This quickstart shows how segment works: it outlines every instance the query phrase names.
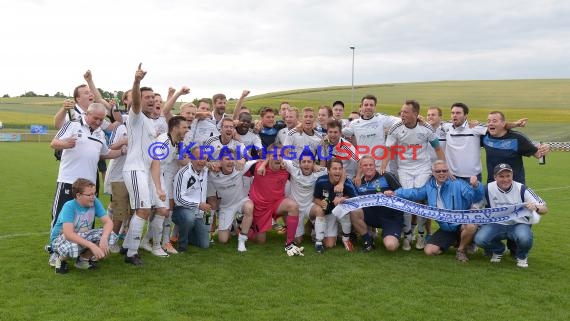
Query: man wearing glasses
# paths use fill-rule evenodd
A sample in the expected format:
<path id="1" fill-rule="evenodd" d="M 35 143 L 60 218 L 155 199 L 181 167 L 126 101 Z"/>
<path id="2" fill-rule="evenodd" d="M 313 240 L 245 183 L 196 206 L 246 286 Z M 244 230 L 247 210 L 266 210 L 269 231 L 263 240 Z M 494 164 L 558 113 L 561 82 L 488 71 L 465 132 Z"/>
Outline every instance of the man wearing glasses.
<path id="1" fill-rule="evenodd" d="M 395 191 L 387 191 L 383 194 L 390 196 L 394 195 L 403 198 L 415 201 L 427 200 L 428 206 L 453 210 L 466 210 L 470 209 L 472 204 L 481 201 L 483 197 L 483 186 L 478 180 L 476 176 L 471 176 L 469 184 L 465 180 L 457 179 L 451 179 L 448 166 L 444 160 L 438 160 L 432 164 L 432 176 L 423 187 L 416 188 L 404 189 L 400 188 Z M 468 262 L 466 251 L 467 246 L 471 244 L 478 227 L 473 224 L 455 224 L 438 221 L 439 228 L 430 239 L 424 249 L 425 255 L 438 255 L 444 252 L 451 246 L 456 246 L 456 259 L 461 262 Z"/>

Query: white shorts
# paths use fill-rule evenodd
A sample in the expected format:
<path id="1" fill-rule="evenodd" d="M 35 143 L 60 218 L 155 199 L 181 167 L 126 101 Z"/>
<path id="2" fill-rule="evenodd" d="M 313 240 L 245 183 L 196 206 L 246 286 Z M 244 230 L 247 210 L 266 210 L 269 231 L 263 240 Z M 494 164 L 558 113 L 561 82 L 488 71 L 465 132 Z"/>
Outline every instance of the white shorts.
<path id="1" fill-rule="evenodd" d="M 335 237 L 335 239 L 338 235 L 338 223 L 337 219 L 335 215 L 331 213 L 332 214 L 326 215 L 325 216 L 325 224 L 326 222 L 324 237 Z"/>
<path id="2" fill-rule="evenodd" d="M 408 171 L 404 170 L 398 170 L 398 176 L 400 183 L 403 188 L 418 188 L 424 186 L 429 179 L 433 175 L 430 173 L 412 173 Z"/>
<path id="3" fill-rule="evenodd" d="M 168 208 L 170 207 L 168 194 L 165 190 L 165 181 L 163 176 L 161 174 L 160 178 L 161 182 L 161 186 L 166 195 L 166 197 L 164 201 L 160 200 L 160 199 L 156 191 L 156 188 L 152 179 L 153 178 L 149 176 L 149 191 L 151 192 L 151 196 L 152 206 L 156 208 Z"/>
<path id="4" fill-rule="evenodd" d="M 311 206 L 299 209 L 299 218 L 298 225 L 296 231 L 295 238 L 300 237 L 304 235 L 305 233 L 304 225 L 307 220 L 310 219 L 310 211 L 313 205 L 312 203 Z"/>
<path id="5" fill-rule="evenodd" d="M 218 218 L 218 230 L 220 231 L 229 230 L 233 223 L 236 213 L 242 212 L 243 207 L 244 203 L 250 199 L 247 197 L 240 201 L 236 204 L 232 204 L 232 206 L 220 207 L 218 213 L 219 213 Z"/>
<path id="6" fill-rule="evenodd" d="M 128 190 L 131 209 L 135 210 L 140 208 L 145 209 L 150 209 L 152 206 L 151 192 L 149 188 L 149 179 L 150 177 L 148 172 L 143 170 L 134 170 L 132 171 L 123 171 L 123 175 L 125 184 Z M 154 188 L 153 193 L 154 195 Z"/>

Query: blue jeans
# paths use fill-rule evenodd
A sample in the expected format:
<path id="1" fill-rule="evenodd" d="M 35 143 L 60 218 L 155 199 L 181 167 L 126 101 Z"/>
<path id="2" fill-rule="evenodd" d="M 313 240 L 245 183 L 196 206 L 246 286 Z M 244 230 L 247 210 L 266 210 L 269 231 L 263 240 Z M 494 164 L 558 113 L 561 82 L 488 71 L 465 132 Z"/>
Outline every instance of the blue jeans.
<path id="1" fill-rule="evenodd" d="M 533 244 L 533 234 L 531 230 L 531 225 L 519 223 L 512 225 L 488 224 L 482 225 L 476 234 L 474 240 L 476 244 L 484 249 L 486 253 L 501 254 L 505 252 L 505 246 L 501 241 L 506 239 L 515 242 L 517 248 L 514 254 L 515 258 L 524 259 L 528 257 L 528 254 Z"/>
<path id="2" fill-rule="evenodd" d="M 198 208 L 188 208 L 175 205 L 172 216 L 172 220 L 178 227 L 178 231 L 179 235 L 178 240 L 178 251 L 186 251 L 189 244 L 202 248 L 208 248 L 210 243 L 209 238 L 210 224 L 206 225 L 202 217 L 198 217 L 199 213 Z"/>

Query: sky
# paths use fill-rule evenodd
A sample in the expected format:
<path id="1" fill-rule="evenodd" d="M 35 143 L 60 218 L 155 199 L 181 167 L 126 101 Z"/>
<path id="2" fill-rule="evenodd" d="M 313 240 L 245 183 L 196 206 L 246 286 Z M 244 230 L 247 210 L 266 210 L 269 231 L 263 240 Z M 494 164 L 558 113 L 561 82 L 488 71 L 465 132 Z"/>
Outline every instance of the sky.
<path id="1" fill-rule="evenodd" d="M 251 90 L 251 95 L 301 88 L 351 85 L 353 51 L 354 53 L 354 85 L 444 80 L 552 78 L 570 78 L 570 1 L 495 1 L 462 1 L 434 0 L 430 1 L 338 0 L 255 1 L 207 0 L 71 1 L 20 0 L 1 2 L 0 94 L 19 95 L 27 91 L 52 95 L 59 91 L 69 95 L 75 86 L 84 83 L 83 73 L 91 69 L 97 87 L 110 91 L 130 89 L 139 61 L 147 74 L 141 83 L 165 95 L 169 87 L 190 86 L 191 92 L 183 101 L 206 97 L 222 91 L 229 97 L 239 97 L 243 89 Z"/>

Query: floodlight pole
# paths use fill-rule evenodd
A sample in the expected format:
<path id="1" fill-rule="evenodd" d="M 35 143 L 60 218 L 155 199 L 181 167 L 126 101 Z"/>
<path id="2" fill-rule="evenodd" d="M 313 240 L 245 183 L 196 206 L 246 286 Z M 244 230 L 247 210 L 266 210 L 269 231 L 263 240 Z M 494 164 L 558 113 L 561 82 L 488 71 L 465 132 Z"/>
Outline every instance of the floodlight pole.
<path id="1" fill-rule="evenodd" d="M 355 52 L 355 46 L 351 46 L 349 47 L 352 51 L 352 67 L 351 94 L 351 111 L 354 111 L 354 70 Z"/>

